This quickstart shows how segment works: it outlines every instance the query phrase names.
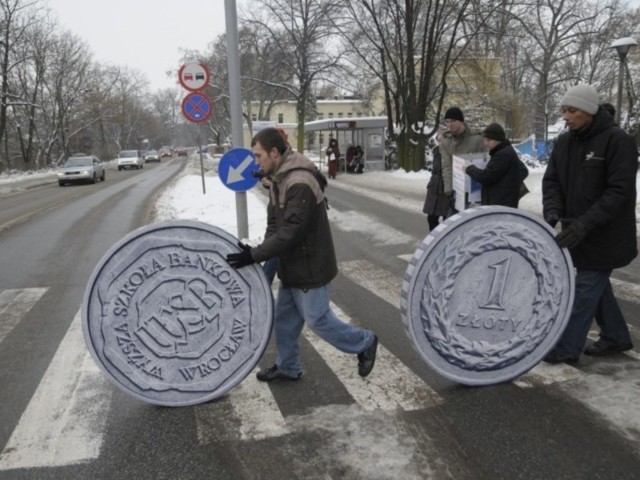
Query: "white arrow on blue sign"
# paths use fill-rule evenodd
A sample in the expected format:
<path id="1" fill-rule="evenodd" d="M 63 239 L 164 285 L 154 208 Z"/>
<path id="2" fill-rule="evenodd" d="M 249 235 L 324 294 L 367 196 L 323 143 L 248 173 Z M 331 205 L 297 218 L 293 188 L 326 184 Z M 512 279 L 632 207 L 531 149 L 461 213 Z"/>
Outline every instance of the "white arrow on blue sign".
<path id="1" fill-rule="evenodd" d="M 254 187 L 258 181 L 258 178 L 254 177 L 252 172 L 258 170 L 259 166 L 255 161 L 255 157 L 250 149 L 237 147 L 230 150 L 223 155 L 219 163 L 218 172 L 220 178 L 225 186 L 230 189 L 239 192 L 246 191 Z"/>

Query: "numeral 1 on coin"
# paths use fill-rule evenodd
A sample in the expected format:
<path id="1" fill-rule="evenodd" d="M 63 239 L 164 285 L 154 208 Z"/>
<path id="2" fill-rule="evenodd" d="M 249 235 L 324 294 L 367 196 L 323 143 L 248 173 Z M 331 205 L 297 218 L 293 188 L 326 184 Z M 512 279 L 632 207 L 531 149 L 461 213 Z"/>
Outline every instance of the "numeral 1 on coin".
<path id="1" fill-rule="evenodd" d="M 510 262 L 511 258 L 506 258 L 488 267 L 494 270 L 494 273 L 492 283 L 487 302 L 483 305 L 480 306 L 480 308 L 500 310 L 504 310 L 502 303 L 502 298 L 508 274 Z"/>

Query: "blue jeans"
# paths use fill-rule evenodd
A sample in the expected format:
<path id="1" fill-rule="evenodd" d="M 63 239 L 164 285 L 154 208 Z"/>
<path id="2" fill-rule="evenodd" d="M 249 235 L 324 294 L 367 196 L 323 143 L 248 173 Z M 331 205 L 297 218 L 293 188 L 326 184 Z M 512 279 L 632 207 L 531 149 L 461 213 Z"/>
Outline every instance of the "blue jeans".
<path id="1" fill-rule="evenodd" d="M 276 364 L 278 369 L 289 375 L 298 376 L 302 370 L 299 361 L 299 336 L 306 321 L 311 330 L 334 347 L 346 353 L 355 354 L 360 353 L 371 345 L 374 336 L 373 332 L 347 324 L 338 319 L 331 310 L 329 304 L 329 284 L 325 286 L 305 291 L 301 289 L 280 287 L 276 301 L 275 314 L 275 330 L 277 353 Z"/>
<path id="2" fill-rule="evenodd" d="M 627 325 L 613 292 L 610 281 L 609 280 L 601 297 L 595 314 L 596 322 L 600 329 L 599 339 L 607 344 L 618 345 L 627 344 L 631 343 L 631 336 Z"/>
<path id="3" fill-rule="evenodd" d="M 278 257 L 274 257 L 265 261 L 262 266 L 264 274 L 267 278 L 270 285 L 272 284 L 277 271 Z"/>
<path id="4" fill-rule="evenodd" d="M 609 278 L 612 271 L 597 271 L 577 269 L 575 281 L 575 293 L 574 302 L 569 321 L 556 347 L 560 353 L 573 358 L 578 358 L 582 352 L 593 319 L 599 306 L 600 315 L 602 315 L 602 327 L 605 338 L 615 339 L 616 343 L 631 343 L 630 333 L 613 294 Z"/>

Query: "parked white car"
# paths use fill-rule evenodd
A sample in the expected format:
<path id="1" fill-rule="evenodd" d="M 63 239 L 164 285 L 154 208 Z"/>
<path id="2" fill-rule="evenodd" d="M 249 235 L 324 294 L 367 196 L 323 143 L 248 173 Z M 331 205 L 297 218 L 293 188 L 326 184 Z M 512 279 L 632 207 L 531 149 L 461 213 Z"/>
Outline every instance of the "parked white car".
<path id="1" fill-rule="evenodd" d="M 124 150 L 119 153 L 117 165 L 119 170 L 134 168 L 139 169 L 144 167 L 144 160 L 141 155 L 139 150 Z"/>

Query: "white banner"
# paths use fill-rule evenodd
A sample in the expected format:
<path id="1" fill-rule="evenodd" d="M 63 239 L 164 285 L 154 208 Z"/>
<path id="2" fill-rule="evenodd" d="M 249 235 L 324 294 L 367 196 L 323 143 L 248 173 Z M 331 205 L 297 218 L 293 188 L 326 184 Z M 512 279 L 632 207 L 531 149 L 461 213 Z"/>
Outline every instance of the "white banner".
<path id="1" fill-rule="evenodd" d="M 480 205 L 481 199 L 481 184 L 465 174 L 464 170 L 466 166 L 472 164 L 479 168 L 484 169 L 488 161 L 485 151 L 476 153 L 462 154 L 453 156 L 453 188 L 455 192 L 455 209 L 461 211 L 474 206 Z"/>

